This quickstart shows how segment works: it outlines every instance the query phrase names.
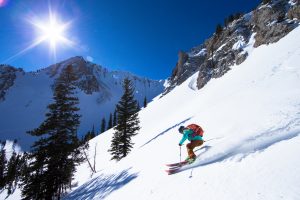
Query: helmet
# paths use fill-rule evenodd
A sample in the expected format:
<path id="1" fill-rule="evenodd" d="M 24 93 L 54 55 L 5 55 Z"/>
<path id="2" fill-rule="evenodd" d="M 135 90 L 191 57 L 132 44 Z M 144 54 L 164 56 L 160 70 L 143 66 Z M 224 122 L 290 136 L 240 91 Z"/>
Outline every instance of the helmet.
<path id="1" fill-rule="evenodd" d="M 183 130 L 186 128 L 184 126 L 180 126 L 178 130 L 180 133 L 183 133 Z"/>

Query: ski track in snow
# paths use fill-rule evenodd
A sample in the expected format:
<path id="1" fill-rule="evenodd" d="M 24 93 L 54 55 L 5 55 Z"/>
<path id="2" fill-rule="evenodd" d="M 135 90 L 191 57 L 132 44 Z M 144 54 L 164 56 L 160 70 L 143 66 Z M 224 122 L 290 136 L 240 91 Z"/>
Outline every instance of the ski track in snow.
<path id="1" fill-rule="evenodd" d="M 182 167 L 180 171 L 184 171 L 190 169 L 220 162 L 224 161 L 224 160 L 232 158 L 236 161 L 240 161 L 244 158 L 250 154 L 258 151 L 262 151 L 275 144 L 282 141 L 291 139 L 300 135 L 300 119 L 295 119 L 284 126 L 276 129 L 267 131 L 241 141 L 235 145 L 234 145 L 229 148 L 227 148 L 222 152 L 215 151 L 215 149 L 210 147 L 206 148 L 205 152 L 202 152 L 201 155 L 197 155 L 198 159 L 193 164 Z"/>
<path id="2" fill-rule="evenodd" d="M 159 137 L 163 135 L 171 130 L 176 127 L 183 124 L 191 119 L 193 117 L 189 117 L 191 118 L 188 118 L 184 120 L 183 121 L 176 124 L 165 130 L 154 137 L 145 143 L 141 146 L 139 147 L 141 148 L 153 141 Z"/>

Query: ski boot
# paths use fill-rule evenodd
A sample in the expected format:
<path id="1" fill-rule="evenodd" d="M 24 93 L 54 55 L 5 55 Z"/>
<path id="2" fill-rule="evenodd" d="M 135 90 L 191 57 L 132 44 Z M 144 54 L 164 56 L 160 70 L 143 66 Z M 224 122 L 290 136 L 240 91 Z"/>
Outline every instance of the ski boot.
<path id="1" fill-rule="evenodd" d="M 189 157 L 185 159 L 185 163 L 186 162 L 189 164 L 193 163 L 196 159 L 197 158 L 191 158 Z"/>

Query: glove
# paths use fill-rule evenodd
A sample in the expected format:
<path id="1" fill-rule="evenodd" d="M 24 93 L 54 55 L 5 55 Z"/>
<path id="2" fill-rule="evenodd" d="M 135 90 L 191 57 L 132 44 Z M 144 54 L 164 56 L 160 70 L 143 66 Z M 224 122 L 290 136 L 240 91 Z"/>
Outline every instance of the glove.
<path id="1" fill-rule="evenodd" d="M 179 144 L 179 146 L 182 146 L 182 144 Z"/>

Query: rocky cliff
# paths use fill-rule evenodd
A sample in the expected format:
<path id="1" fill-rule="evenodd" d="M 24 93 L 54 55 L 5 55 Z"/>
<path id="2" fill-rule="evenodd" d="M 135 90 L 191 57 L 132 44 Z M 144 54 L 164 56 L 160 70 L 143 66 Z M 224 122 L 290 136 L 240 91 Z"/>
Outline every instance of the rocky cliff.
<path id="1" fill-rule="evenodd" d="M 14 82 L 16 78 L 16 73 L 19 72 L 25 72 L 21 69 L 18 69 L 8 65 L 0 65 L 0 101 L 4 101 L 5 99 L 5 95 L 7 91 L 12 85 L 13 87 Z"/>
<path id="2" fill-rule="evenodd" d="M 179 52 L 177 65 L 175 67 L 169 80 L 169 85 L 163 93 L 166 94 L 178 85 L 179 85 L 192 75 L 198 72 L 197 86 L 199 90 L 212 78 L 217 78 L 223 75 L 234 65 L 238 65 L 245 61 L 251 48 L 266 44 L 277 42 L 292 30 L 299 25 L 300 19 L 300 0 L 274 0 L 265 4 L 261 3 L 255 10 L 246 14 L 240 14 L 228 21 L 224 27 L 218 30 L 208 39 L 202 44 L 193 48 L 187 52 Z"/>

